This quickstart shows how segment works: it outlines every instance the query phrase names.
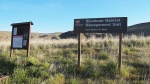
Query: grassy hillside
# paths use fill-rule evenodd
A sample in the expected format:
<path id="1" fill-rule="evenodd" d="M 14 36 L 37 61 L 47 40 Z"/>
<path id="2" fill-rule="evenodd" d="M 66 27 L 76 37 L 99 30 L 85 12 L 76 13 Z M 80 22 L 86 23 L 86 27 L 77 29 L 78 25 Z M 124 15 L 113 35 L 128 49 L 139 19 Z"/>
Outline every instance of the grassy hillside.
<path id="1" fill-rule="evenodd" d="M 150 22 L 146 22 L 148 23 L 142 23 L 134 25 L 128 27 L 128 33 L 138 34 L 142 33 L 146 35 L 149 35 L 150 33 Z"/>
<path id="2" fill-rule="evenodd" d="M 0 38 L 1 40 L 4 39 L 2 40 L 8 39 L 6 40 L 11 39 L 11 33 L 8 31 L 0 31 Z"/>
<path id="3" fill-rule="evenodd" d="M 62 33 L 32 33 L 31 36 L 31 38 L 38 39 L 59 39 L 59 35 Z"/>
<path id="4" fill-rule="evenodd" d="M 32 39 L 31 42 L 31 48 L 30 57 L 26 59 L 26 51 L 22 50 L 15 50 L 12 58 L 8 57 L 10 56 L 9 52 L 10 42 L 9 40 L 1 40 L 0 43 L 0 77 L 3 77 L 8 76 L 7 78 L 2 80 L 0 79 L 1 82 L 8 84 L 15 84 L 13 83 L 20 84 L 75 84 L 148 84 L 150 81 L 150 45 L 150 37 L 144 37 L 142 36 L 138 37 L 133 35 L 131 36 L 125 36 L 123 39 L 123 44 L 122 49 L 123 47 L 122 56 L 122 69 L 119 71 L 117 67 L 118 61 L 117 62 L 118 54 L 118 36 L 112 37 L 97 38 L 93 37 L 88 39 L 86 39 L 82 37 L 82 48 L 81 63 L 80 72 L 77 68 L 77 39 L 64 39 L 54 40 Z"/>
<path id="5" fill-rule="evenodd" d="M 30 35 L 32 35 L 31 38 L 36 39 L 42 39 L 40 38 L 45 39 L 62 39 L 73 38 L 77 38 L 77 34 L 72 31 L 66 31 L 68 32 L 60 33 L 62 32 L 54 33 L 34 33 L 34 32 Z M 146 22 L 148 23 L 142 23 L 133 25 L 128 27 L 127 30 L 128 28 L 128 33 L 126 35 L 134 34 L 139 35 L 144 34 L 146 36 L 150 35 L 150 22 Z M 84 36 L 88 38 L 95 36 L 96 37 L 103 37 L 107 34 L 97 33 L 85 33 Z M 9 38 L 10 40 L 11 32 L 5 31 L 4 31 L 0 31 L 0 38 L 4 38 L 2 39 Z M 110 35 L 112 34 L 108 34 L 106 35 Z"/>
<path id="6" fill-rule="evenodd" d="M 71 37 L 77 37 L 72 31 L 64 33 L 53 33 L 49 34 L 39 33 L 32 33 L 30 58 L 26 58 L 26 50 L 14 50 L 13 56 L 14 57 L 10 58 L 10 42 L 11 32 L 0 31 L 0 83 L 7 84 L 24 84 L 22 83 L 29 84 L 85 84 L 140 84 L 148 84 L 150 81 L 150 36 L 145 37 L 143 36 L 127 35 L 123 37 L 122 54 L 122 67 L 120 72 L 117 67 L 118 63 L 117 58 L 118 60 L 118 36 L 113 36 L 109 34 L 105 35 L 106 34 L 82 34 L 82 45 L 81 66 L 79 71 L 77 65 L 77 39 Z M 149 35 L 149 27 L 150 23 L 143 23 L 128 27 L 128 32 L 136 34 L 140 31 L 147 32 Z M 64 37 L 66 39 L 60 39 Z"/>
<path id="7" fill-rule="evenodd" d="M 33 33 L 35 32 L 31 33 L 31 38 L 36 39 L 59 39 L 59 35 L 62 33 L 57 32 L 59 33 Z M 0 31 L 0 38 L 3 39 L 11 40 L 11 32 L 9 31 Z"/>

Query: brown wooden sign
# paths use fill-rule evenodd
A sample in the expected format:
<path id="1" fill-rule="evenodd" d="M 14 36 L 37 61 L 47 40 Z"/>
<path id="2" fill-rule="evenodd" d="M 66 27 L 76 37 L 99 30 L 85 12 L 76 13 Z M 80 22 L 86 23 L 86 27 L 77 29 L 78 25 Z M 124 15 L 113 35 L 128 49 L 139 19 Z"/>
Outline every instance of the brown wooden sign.
<path id="1" fill-rule="evenodd" d="M 80 65 L 81 49 L 81 38 L 80 33 L 119 33 L 119 49 L 118 64 L 118 68 L 120 71 L 121 65 L 121 58 L 122 42 L 122 33 L 126 33 L 127 31 L 127 17 L 115 17 L 111 18 L 95 18 L 79 19 L 74 19 L 74 32 L 78 33 L 78 67 L 80 70 Z"/>
<path id="2" fill-rule="evenodd" d="M 24 22 L 20 23 L 15 23 L 11 24 L 12 28 L 12 32 L 11 43 L 11 53 L 10 51 L 11 55 L 9 56 L 12 56 L 12 53 L 13 49 L 22 49 L 27 50 L 27 58 L 29 55 L 30 47 L 30 43 L 31 29 L 31 25 L 33 25 L 33 23 L 31 22 Z"/>
<path id="3" fill-rule="evenodd" d="M 114 17 L 112 18 L 94 18 L 78 19 L 74 19 L 74 32 L 79 33 L 118 33 L 123 32 L 123 33 L 127 32 L 127 17 Z"/>

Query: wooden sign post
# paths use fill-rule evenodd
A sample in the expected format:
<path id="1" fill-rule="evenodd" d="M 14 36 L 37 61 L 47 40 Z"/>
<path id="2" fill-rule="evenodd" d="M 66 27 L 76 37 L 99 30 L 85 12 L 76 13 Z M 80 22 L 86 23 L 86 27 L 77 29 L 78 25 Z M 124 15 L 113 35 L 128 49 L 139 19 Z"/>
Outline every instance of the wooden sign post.
<path id="1" fill-rule="evenodd" d="M 112 18 L 94 18 L 78 19 L 74 19 L 74 32 L 77 33 L 78 33 L 78 68 L 80 68 L 80 64 L 81 48 L 81 40 L 80 33 L 119 33 L 119 49 L 118 64 L 118 69 L 122 68 L 121 67 L 121 56 L 122 40 L 122 33 L 126 33 L 127 31 L 127 17 L 114 17 Z"/>
<path id="2" fill-rule="evenodd" d="M 80 64 L 81 52 L 81 35 L 82 34 L 78 33 L 78 70 L 80 68 Z"/>
<path id="3" fill-rule="evenodd" d="M 118 69 L 121 69 L 121 64 L 122 60 L 121 62 L 122 54 L 121 55 L 122 47 L 122 33 L 120 33 L 119 36 L 119 50 L 118 63 Z"/>
<path id="4" fill-rule="evenodd" d="M 25 22 L 21 23 L 15 23 L 11 24 L 12 28 L 11 44 L 10 51 L 10 57 L 12 57 L 13 51 L 13 49 L 22 49 L 27 50 L 27 55 L 25 56 L 29 57 L 30 51 L 30 44 L 31 30 L 31 25 L 33 25 L 33 23 L 31 22 Z"/>

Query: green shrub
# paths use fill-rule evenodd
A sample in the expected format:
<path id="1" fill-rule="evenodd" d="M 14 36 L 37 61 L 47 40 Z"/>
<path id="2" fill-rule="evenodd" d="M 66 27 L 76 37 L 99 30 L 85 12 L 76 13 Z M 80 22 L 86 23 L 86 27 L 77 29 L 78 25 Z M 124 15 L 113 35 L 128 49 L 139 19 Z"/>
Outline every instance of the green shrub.
<path id="1" fill-rule="evenodd" d="M 64 59 L 65 57 L 68 58 L 75 58 L 76 54 L 75 55 L 74 51 L 70 50 L 62 50 L 63 52 Z"/>
<path id="2" fill-rule="evenodd" d="M 29 67 L 27 70 L 27 73 L 29 77 L 36 77 L 36 75 L 39 69 L 39 67 L 31 66 L 33 67 Z"/>
<path id="3" fill-rule="evenodd" d="M 109 57 L 107 52 L 101 52 L 99 53 L 95 56 L 95 57 L 100 60 L 107 60 Z"/>
<path id="4" fill-rule="evenodd" d="M 114 78 L 116 75 L 118 71 L 117 70 L 117 63 L 113 61 L 109 60 L 111 61 L 109 61 L 103 66 L 102 67 L 102 71 L 101 75 L 107 77 Z"/>
<path id="5" fill-rule="evenodd" d="M 124 78 L 129 79 L 130 73 L 130 71 L 127 66 L 122 66 L 121 70 L 120 68 L 120 73 Z"/>
<path id="6" fill-rule="evenodd" d="M 133 58 L 136 59 L 141 56 L 139 52 L 140 52 L 140 50 L 133 47 L 131 48 L 126 48 L 124 51 L 125 54 L 129 56 L 129 58 Z"/>
<path id="7" fill-rule="evenodd" d="M 47 83 L 52 84 L 65 84 L 65 76 L 62 74 L 55 74 L 55 76 L 53 78 L 52 76 L 48 79 Z"/>
<path id="8" fill-rule="evenodd" d="M 106 79 L 99 79 L 97 82 L 97 84 L 115 84 L 114 80 L 105 78 Z"/>
<path id="9" fill-rule="evenodd" d="M 12 74 L 10 79 L 11 83 L 15 83 L 19 84 L 26 83 L 28 79 L 27 75 L 27 71 L 21 68 L 15 68 L 14 73 Z"/>
<path id="10" fill-rule="evenodd" d="M 126 48 L 124 51 L 124 52 L 126 55 L 130 55 L 131 52 L 129 48 Z"/>
<path id="11" fill-rule="evenodd" d="M 0 56 L 0 74 L 6 74 L 4 75 L 12 74 L 14 69 L 16 65 L 13 61 L 8 59 L 3 56 Z"/>
<path id="12" fill-rule="evenodd" d="M 71 77 L 68 81 L 67 84 L 81 84 L 81 83 L 80 79 L 76 77 L 76 78 Z"/>
<path id="13" fill-rule="evenodd" d="M 78 47 L 77 46 L 77 44 L 71 43 L 70 42 L 69 47 L 74 48 Z"/>
<path id="14" fill-rule="evenodd" d="M 74 75 L 75 73 L 75 64 L 73 60 L 71 59 L 67 59 L 63 61 L 64 66 L 62 66 L 63 68 L 62 72 L 64 70 L 68 71 L 67 72 L 66 74 L 72 75 L 70 74 Z"/>
<path id="15" fill-rule="evenodd" d="M 29 58 L 29 62 L 33 63 L 34 65 L 38 65 L 40 62 L 38 58 L 33 56 L 30 56 Z"/>
<path id="16" fill-rule="evenodd" d="M 104 47 L 108 47 L 109 45 L 110 44 L 106 41 L 104 41 Z"/>
<path id="17" fill-rule="evenodd" d="M 130 74 L 128 70 L 127 72 L 127 70 L 123 68 L 124 69 L 121 68 L 120 72 L 122 76 L 126 78 L 127 79 L 129 79 Z"/>
<path id="18" fill-rule="evenodd" d="M 27 79 L 29 80 L 25 83 L 28 84 L 40 84 L 42 80 L 39 78 L 38 78 L 31 77 Z"/>
<path id="19" fill-rule="evenodd" d="M 135 62 L 131 62 L 130 65 L 136 68 L 143 68 L 146 67 L 144 68 L 150 67 L 148 65 L 143 63 L 140 61 L 133 61 Z"/>
<path id="20" fill-rule="evenodd" d="M 132 43 L 129 41 L 123 41 L 122 44 L 128 47 L 133 47 Z"/>
<path id="21" fill-rule="evenodd" d="M 93 78 L 96 78 L 100 76 L 100 72 L 96 64 L 97 64 L 96 61 L 97 60 L 91 59 L 86 59 L 86 60 L 83 64 L 82 63 L 80 68 L 81 76 L 85 78 L 91 78 L 89 77 Z"/>
<path id="22" fill-rule="evenodd" d="M 81 51 L 82 52 L 85 54 L 89 54 L 90 56 L 94 54 L 92 53 L 96 53 L 95 52 L 94 48 L 91 47 L 86 49 Z"/>
<path id="23" fill-rule="evenodd" d="M 131 42 L 134 48 L 135 47 L 142 47 L 146 45 L 147 44 L 143 41 L 139 40 L 131 40 Z"/>

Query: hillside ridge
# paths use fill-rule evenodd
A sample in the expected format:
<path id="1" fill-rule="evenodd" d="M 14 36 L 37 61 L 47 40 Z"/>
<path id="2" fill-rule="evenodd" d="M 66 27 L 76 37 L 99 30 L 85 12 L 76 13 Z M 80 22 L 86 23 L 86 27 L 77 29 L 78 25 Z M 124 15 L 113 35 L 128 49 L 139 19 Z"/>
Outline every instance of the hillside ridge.
<path id="1" fill-rule="evenodd" d="M 48 33 L 40 33 L 34 32 L 31 34 L 31 38 L 38 39 L 40 38 L 45 39 L 60 39 L 73 38 L 77 38 L 77 34 L 72 31 L 68 31 L 66 32 L 62 32 Z M 142 34 L 146 35 L 144 36 L 150 35 L 150 22 L 145 22 L 143 23 L 135 24 L 127 27 L 127 34 L 126 32 L 127 36 L 129 34 L 134 34 L 138 35 L 142 33 Z M 0 38 L 10 38 L 11 36 L 11 31 L 0 31 Z M 102 37 L 105 35 L 101 33 L 84 33 L 84 36 L 88 38 L 93 36 L 98 37 Z"/>

